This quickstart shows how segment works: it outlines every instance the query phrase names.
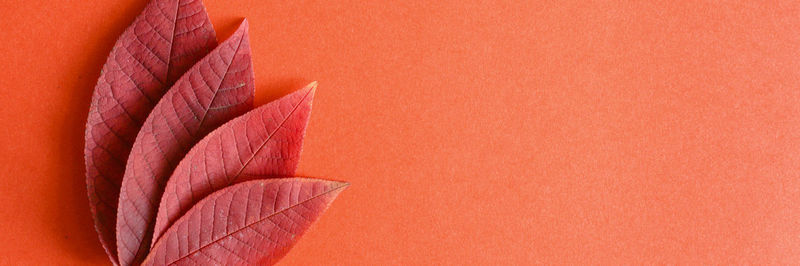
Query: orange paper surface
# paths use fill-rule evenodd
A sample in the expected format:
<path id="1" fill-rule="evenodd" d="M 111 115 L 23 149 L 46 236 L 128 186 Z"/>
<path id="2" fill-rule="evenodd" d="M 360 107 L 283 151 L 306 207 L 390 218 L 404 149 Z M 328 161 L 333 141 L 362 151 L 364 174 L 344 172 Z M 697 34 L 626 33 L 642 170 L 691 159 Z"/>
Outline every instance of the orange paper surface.
<path id="1" fill-rule="evenodd" d="M 800 261 L 800 18 L 800 5 L 794 1 L 743 4 L 670 0 L 658 3 L 586 3 L 582 1 L 516 1 L 510 4 L 481 1 L 403 1 L 392 3 L 365 1 L 205 1 L 221 40 L 230 35 L 243 16 L 249 19 L 256 84 L 256 104 L 263 104 L 315 80 L 319 82 L 298 175 L 349 181 L 351 185 L 281 262 L 285 265 L 487 264 L 654 263 L 790 263 Z M 2 0 L 0 4 L 0 174 L 0 264 L 108 265 L 93 228 L 86 197 L 82 152 L 84 127 L 92 90 L 106 57 L 117 37 L 146 3 L 142 0 L 98 1 L 38 1 Z"/>

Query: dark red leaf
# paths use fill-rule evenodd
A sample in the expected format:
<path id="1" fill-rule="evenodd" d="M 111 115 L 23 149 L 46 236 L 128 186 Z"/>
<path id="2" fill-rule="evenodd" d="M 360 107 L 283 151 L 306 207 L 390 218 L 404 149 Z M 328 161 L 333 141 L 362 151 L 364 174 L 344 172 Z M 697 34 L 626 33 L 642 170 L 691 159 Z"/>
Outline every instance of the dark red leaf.
<path id="1" fill-rule="evenodd" d="M 237 184 L 213 193 L 199 202 L 169 228 L 155 246 L 142 265 L 259 265 L 272 264 L 284 256 L 298 239 L 325 210 L 336 197 L 348 184 L 340 182 L 301 178 L 282 178 L 250 181 Z"/>
<path id="2" fill-rule="evenodd" d="M 256 109 L 223 125 L 208 135 L 190 150 L 185 158 L 181 161 L 168 181 L 159 208 L 153 239 L 157 240 L 168 227 L 192 206 L 201 199 L 215 191 L 241 181 L 272 176 L 292 176 L 298 164 L 304 133 L 311 110 L 311 104 L 316 84 L 315 82 L 305 88 Z"/>
<path id="3" fill-rule="evenodd" d="M 116 231 L 119 260 L 122 265 L 138 264 L 145 257 L 150 247 L 153 227 L 156 219 L 156 213 L 166 181 L 179 161 L 192 146 L 209 132 L 225 122 L 239 116 L 252 109 L 254 88 L 253 73 L 247 29 L 247 24 L 245 20 L 238 30 L 228 39 L 212 51 L 184 74 L 157 104 L 144 123 L 134 143 L 127 165 L 120 193 Z"/>
<path id="4" fill-rule="evenodd" d="M 116 214 L 119 191 L 126 161 L 135 138 L 148 113 L 174 81 L 192 65 L 216 45 L 215 33 L 200 0 L 154 0 L 147 5 L 142 12 L 120 37 L 106 61 L 95 89 L 89 112 L 85 136 L 86 182 L 92 213 L 100 240 L 113 263 L 117 263 L 115 241 Z"/>

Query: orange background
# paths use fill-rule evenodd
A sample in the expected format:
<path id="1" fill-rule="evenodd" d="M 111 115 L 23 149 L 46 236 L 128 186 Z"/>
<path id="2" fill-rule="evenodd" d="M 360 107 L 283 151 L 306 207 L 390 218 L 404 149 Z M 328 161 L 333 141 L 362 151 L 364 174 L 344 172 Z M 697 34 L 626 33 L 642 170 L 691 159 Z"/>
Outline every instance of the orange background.
<path id="1" fill-rule="evenodd" d="M 654 3 L 588 3 L 584 1 L 517 1 L 511 4 L 492 1 L 399 1 L 391 4 L 368 1 L 204 1 L 221 39 L 228 37 L 243 16 L 249 18 L 258 103 L 264 103 L 315 80 L 320 81 L 298 174 L 349 181 L 353 183 L 283 261 L 285 265 L 332 264 L 649 263 L 786 263 L 800 261 L 800 18 L 797 1 L 752 4 L 649 1 Z M 91 224 L 85 191 L 82 155 L 84 126 L 94 82 L 116 38 L 144 6 L 145 0 L 41 1 L 0 0 L 0 174 L 0 264 L 107 264 Z"/>

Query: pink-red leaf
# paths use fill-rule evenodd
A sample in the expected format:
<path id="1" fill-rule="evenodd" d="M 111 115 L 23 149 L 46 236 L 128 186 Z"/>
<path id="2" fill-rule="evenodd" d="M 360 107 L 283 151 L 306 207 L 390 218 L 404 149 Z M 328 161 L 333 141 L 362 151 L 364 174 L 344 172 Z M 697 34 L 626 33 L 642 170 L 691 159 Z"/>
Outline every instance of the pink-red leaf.
<path id="1" fill-rule="evenodd" d="M 116 238 L 120 265 L 137 264 L 145 257 L 150 247 L 153 227 L 156 219 L 156 213 L 166 181 L 176 165 L 194 143 L 198 141 L 209 132 L 225 122 L 239 116 L 252 109 L 254 86 L 252 65 L 247 30 L 247 24 L 245 20 L 238 30 L 227 40 L 217 47 L 184 74 L 157 104 L 144 123 L 133 145 L 127 164 L 121 188 L 117 217 Z"/>
<path id="2" fill-rule="evenodd" d="M 198 201 L 215 191 L 241 181 L 272 176 L 292 176 L 298 164 L 304 133 L 311 110 L 311 104 L 316 84 L 315 82 L 304 88 L 252 111 L 221 126 L 207 136 L 191 149 L 177 167 L 167 183 L 158 211 L 153 240 L 157 241 L 163 232 L 176 220 Z"/>
<path id="3" fill-rule="evenodd" d="M 85 136 L 85 146 L 86 180 L 91 209 L 100 240 L 113 263 L 117 263 L 114 231 L 119 190 L 129 152 L 141 125 L 152 108 L 174 81 L 192 65 L 216 45 L 216 36 L 200 0 L 155 0 L 150 2 L 119 38 L 104 65 L 93 95 L 89 112 Z"/>
<path id="4" fill-rule="evenodd" d="M 237 184 L 218 191 L 200 201 L 170 227 L 156 244 L 143 265 L 262 265 L 271 264 L 283 257 L 298 239 L 325 210 L 335 198 L 347 185 L 346 183 L 304 178 L 281 178 L 249 181 Z"/>

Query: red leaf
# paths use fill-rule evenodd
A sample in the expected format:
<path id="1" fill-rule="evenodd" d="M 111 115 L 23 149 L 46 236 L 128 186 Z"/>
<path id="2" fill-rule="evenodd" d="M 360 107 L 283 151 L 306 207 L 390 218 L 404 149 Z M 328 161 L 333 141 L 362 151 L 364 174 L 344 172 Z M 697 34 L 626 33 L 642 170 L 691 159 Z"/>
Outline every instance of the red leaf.
<path id="1" fill-rule="evenodd" d="M 127 265 L 139 263 L 149 251 L 153 227 L 159 202 L 167 179 L 177 164 L 193 144 L 219 125 L 252 109 L 254 85 L 249 43 L 247 33 L 247 23 L 245 20 L 233 35 L 186 72 L 164 96 L 150 114 L 139 132 L 130 154 L 121 188 L 117 218 L 117 246 L 120 264 Z"/>
<path id="2" fill-rule="evenodd" d="M 158 209 L 158 213 L 153 238 L 155 242 L 169 226 L 198 201 L 215 191 L 241 181 L 273 176 L 290 176 L 294 174 L 299 160 L 303 137 L 311 110 L 311 105 L 316 83 L 312 83 L 307 87 L 256 109 L 223 125 L 211 133 L 192 148 L 186 156 L 179 164 L 168 181 Z"/>
<path id="3" fill-rule="evenodd" d="M 117 202 L 125 164 L 133 142 L 142 123 L 156 102 L 179 76 L 216 45 L 216 36 L 200 0 L 156 0 L 149 3 L 135 20 L 118 39 L 103 68 L 94 92 L 89 112 L 85 137 L 86 182 L 91 209 L 99 237 L 112 262 L 116 263 L 115 233 Z"/>
<path id="4" fill-rule="evenodd" d="M 298 239 L 321 214 L 348 184 L 340 182 L 301 178 L 282 178 L 250 181 L 237 184 L 218 191 L 205 198 L 192 208 L 172 226 L 156 244 L 142 265 L 238 265 L 242 264 L 255 265 L 272 264 L 285 255 Z"/>

